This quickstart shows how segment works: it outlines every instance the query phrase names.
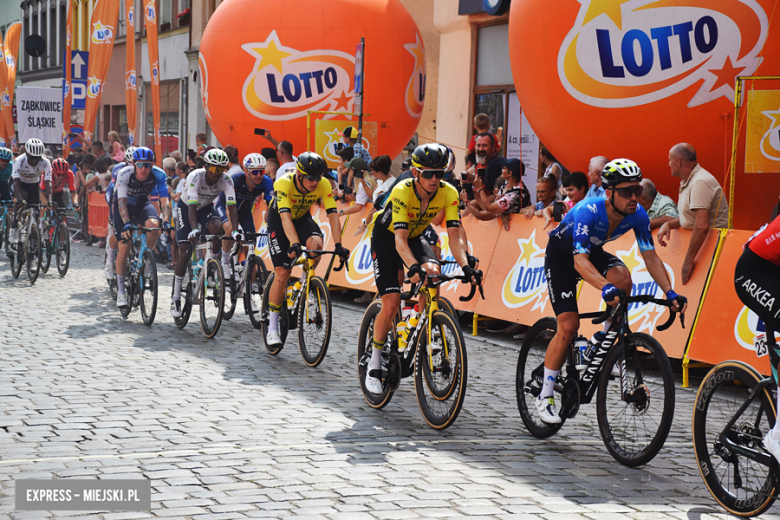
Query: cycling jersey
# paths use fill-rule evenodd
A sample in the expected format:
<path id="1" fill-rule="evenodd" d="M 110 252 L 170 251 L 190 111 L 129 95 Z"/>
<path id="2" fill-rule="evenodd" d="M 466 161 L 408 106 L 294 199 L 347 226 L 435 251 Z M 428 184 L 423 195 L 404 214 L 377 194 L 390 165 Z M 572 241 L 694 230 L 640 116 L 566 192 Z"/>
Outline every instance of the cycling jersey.
<path id="1" fill-rule="evenodd" d="M 0 185 L 8 183 L 12 176 L 13 168 L 14 161 L 10 161 L 4 169 L 0 169 Z"/>
<path id="2" fill-rule="evenodd" d="M 261 182 L 250 191 L 247 185 L 247 175 L 243 172 L 231 175 L 233 184 L 238 213 L 251 211 L 253 203 L 259 196 L 262 196 L 266 202 L 270 202 L 273 197 L 273 189 L 274 181 L 269 177 L 264 175 Z M 226 197 L 224 193 L 220 193 L 214 206 L 224 208 Z"/>
<path id="3" fill-rule="evenodd" d="M 75 192 L 75 179 L 72 171 L 68 170 L 67 173 L 59 175 L 52 173 L 52 178 L 51 185 L 53 194 L 60 193 L 67 186 L 71 192 Z M 39 186 L 43 191 L 45 188 L 45 183 L 42 179 Z"/>
<path id="4" fill-rule="evenodd" d="M 135 167 L 132 164 L 119 171 L 115 183 L 114 192 L 115 190 L 117 200 L 121 198 L 126 198 L 129 205 L 133 206 L 143 204 L 148 200 L 155 188 L 161 193 L 167 194 L 167 186 L 165 174 L 160 170 L 152 170 L 144 180 L 139 180 L 136 176 Z"/>
<path id="5" fill-rule="evenodd" d="M 156 166 L 152 166 L 151 170 L 157 177 L 161 176 L 165 179 L 165 183 L 155 185 L 153 190 L 149 196 L 149 199 L 153 201 L 157 201 L 161 198 L 169 198 L 169 192 L 167 182 L 167 176 L 164 171 L 160 168 Z"/>
<path id="6" fill-rule="evenodd" d="M 744 246 L 762 258 L 780 266 L 780 215 L 770 223 L 766 224 L 755 233 Z"/>
<path id="7" fill-rule="evenodd" d="M 642 206 L 638 205 L 635 213 L 625 217 L 608 238 L 607 235 L 610 225 L 606 208 L 606 198 L 586 198 L 578 203 L 575 207 L 568 212 L 556 229 L 550 232 L 550 239 L 562 241 L 573 248 L 573 254 L 590 254 L 592 245 L 601 246 L 606 243 L 617 239 L 633 228 L 640 251 L 654 250 L 654 245 L 650 229 L 650 223 L 646 212 Z"/>
<path id="8" fill-rule="evenodd" d="M 120 162 L 112 167 L 112 179 L 115 180 L 119 171 L 129 165 L 125 162 Z"/>
<path id="9" fill-rule="evenodd" d="M 336 203 L 333 197 L 332 188 L 329 181 L 323 177 L 315 189 L 304 196 L 296 186 L 294 171 L 278 177 L 273 185 L 274 195 L 270 210 L 280 213 L 291 212 L 292 219 L 297 220 L 306 215 L 311 206 L 321 198 L 327 214 L 337 211 Z"/>
<path id="10" fill-rule="evenodd" d="M 43 174 L 43 180 L 48 181 L 52 180 L 51 164 L 45 157 L 41 157 L 36 166 L 31 166 L 27 161 L 27 154 L 22 154 L 13 162 L 12 179 L 19 179 L 23 183 L 28 183 L 37 184 Z"/>
<path id="11" fill-rule="evenodd" d="M 421 205 L 421 200 L 414 185 L 414 179 L 408 179 L 396 185 L 392 191 L 383 210 L 374 217 L 375 226 L 393 232 L 397 229 L 408 229 L 410 238 L 414 238 L 420 235 L 442 209 L 445 213 L 446 227 L 458 227 L 460 223 L 460 217 L 458 208 L 459 198 L 457 190 L 448 183 L 440 180 L 438 189 L 423 212 Z"/>
<path id="12" fill-rule="evenodd" d="M 221 178 L 213 185 L 208 185 L 206 178 L 207 170 L 202 168 L 191 171 L 186 180 L 186 187 L 180 199 L 187 205 L 196 205 L 202 208 L 213 203 L 216 198 L 223 192 L 226 197 L 226 205 L 232 205 L 236 204 L 235 191 L 232 181 L 228 175 L 222 174 Z"/>

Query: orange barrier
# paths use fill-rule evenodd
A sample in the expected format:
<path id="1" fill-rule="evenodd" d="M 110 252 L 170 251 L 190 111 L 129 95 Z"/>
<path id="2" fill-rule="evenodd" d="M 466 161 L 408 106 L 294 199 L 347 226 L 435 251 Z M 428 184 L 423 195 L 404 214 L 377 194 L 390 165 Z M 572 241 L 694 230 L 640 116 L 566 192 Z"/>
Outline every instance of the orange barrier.
<path id="1" fill-rule="evenodd" d="M 88 208 L 89 231 L 91 235 L 99 237 L 106 237 L 108 230 L 108 206 L 104 193 L 95 192 L 89 193 Z"/>

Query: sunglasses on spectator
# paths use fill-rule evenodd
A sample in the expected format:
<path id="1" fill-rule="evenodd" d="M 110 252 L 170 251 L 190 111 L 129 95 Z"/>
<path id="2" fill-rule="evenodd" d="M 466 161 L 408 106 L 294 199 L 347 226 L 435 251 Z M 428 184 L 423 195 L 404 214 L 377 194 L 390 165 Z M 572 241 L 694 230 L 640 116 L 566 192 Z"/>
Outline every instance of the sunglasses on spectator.
<path id="1" fill-rule="evenodd" d="M 211 173 L 220 173 L 218 174 L 224 173 L 227 169 L 227 167 L 223 166 L 211 165 L 207 165 L 207 170 Z"/>
<path id="2" fill-rule="evenodd" d="M 619 188 L 615 188 L 615 190 L 619 196 L 626 199 L 630 199 L 634 194 L 637 198 L 643 194 L 643 187 L 640 185 L 634 186 Z"/>
<path id="3" fill-rule="evenodd" d="M 429 170 L 419 170 L 420 177 L 424 179 L 430 179 L 435 177 L 438 180 L 443 180 L 445 173 L 445 171 L 440 169 L 431 169 Z"/>
<path id="4" fill-rule="evenodd" d="M 251 169 L 250 168 L 249 173 L 255 176 L 260 176 L 264 174 L 264 169 Z"/>
<path id="5" fill-rule="evenodd" d="M 136 165 L 139 169 L 150 169 L 152 166 L 152 162 L 137 162 Z"/>

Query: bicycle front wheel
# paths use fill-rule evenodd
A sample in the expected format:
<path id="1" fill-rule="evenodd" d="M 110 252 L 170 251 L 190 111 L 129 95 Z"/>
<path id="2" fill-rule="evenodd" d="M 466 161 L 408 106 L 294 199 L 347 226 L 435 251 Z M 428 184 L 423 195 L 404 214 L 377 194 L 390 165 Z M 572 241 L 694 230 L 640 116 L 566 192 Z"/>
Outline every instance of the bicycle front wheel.
<path id="1" fill-rule="evenodd" d="M 25 254 L 26 244 L 22 233 L 27 234 L 23 231 L 21 225 L 17 230 L 18 239 L 15 245 L 15 252 L 12 252 L 10 256 L 11 264 L 11 273 L 14 278 L 19 278 L 25 259 Z M 9 250 L 11 247 L 9 244 Z"/>
<path id="2" fill-rule="evenodd" d="M 26 244 L 27 270 L 27 276 L 30 283 L 35 283 L 38 277 L 41 265 L 41 252 L 42 252 L 40 231 L 37 225 L 33 224 L 30 227 Z"/>
<path id="3" fill-rule="evenodd" d="M 324 360 L 329 344 L 332 323 L 330 295 L 324 281 L 321 278 L 314 276 L 307 285 L 305 293 L 301 294 L 298 315 L 298 337 L 300 350 L 305 363 L 311 367 L 316 367 Z"/>
<path id="4" fill-rule="evenodd" d="M 419 339 L 415 371 L 415 387 L 419 407 L 427 423 L 436 430 L 445 429 L 454 423 L 463 405 L 467 382 L 467 360 L 465 342 L 460 328 L 451 315 L 438 310 L 432 316 L 430 324 L 431 335 L 429 344 L 426 329 Z"/>
<path id="5" fill-rule="evenodd" d="M 142 262 L 142 266 L 139 283 L 139 289 L 141 293 L 140 304 L 142 319 L 145 324 L 150 326 L 154 321 L 157 309 L 158 291 L 158 282 L 156 264 L 154 257 L 150 250 L 146 250 L 143 255 Z"/>
<path id="6" fill-rule="evenodd" d="M 223 320 L 230 320 L 234 314 L 237 304 L 238 295 L 237 294 L 237 284 L 235 277 L 237 263 L 231 260 L 232 268 L 232 272 L 228 273 L 223 272 L 224 286 L 224 290 L 225 294 L 224 299 Z"/>
<path id="7" fill-rule="evenodd" d="M 268 345 L 267 338 L 270 312 L 268 306 L 270 291 L 275 278 L 275 273 L 271 272 L 268 276 L 264 289 L 261 311 L 261 332 L 266 349 L 271 355 L 276 355 L 283 349 L 289 330 L 289 314 L 287 308 L 285 299 L 282 300 L 282 304 L 278 320 L 278 330 L 282 344 L 276 345 Z"/>
<path id="8" fill-rule="evenodd" d="M 55 232 L 54 228 L 50 228 L 42 233 L 42 251 L 41 270 L 44 274 L 48 272 L 51 263 L 53 243 L 55 239 Z"/>
<path id="9" fill-rule="evenodd" d="M 62 278 L 66 275 L 69 267 L 70 255 L 70 237 L 67 225 L 62 221 L 58 226 L 53 248 L 53 252 L 56 256 L 58 272 Z"/>
<path id="10" fill-rule="evenodd" d="M 383 392 L 379 394 L 373 394 L 366 389 L 365 382 L 372 353 L 375 321 L 382 308 L 382 300 L 373 300 L 364 313 L 361 323 L 358 339 L 357 352 L 358 371 L 359 383 L 366 402 L 374 409 L 383 409 L 390 401 L 401 376 L 399 365 L 390 363 L 391 355 L 389 348 L 385 346 L 382 353 L 383 378 L 386 382 L 383 386 Z M 395 339 L 397 318 L 388 332 L 388 340 L 391 344 Z"/>
<path id="11" fill-rule="evenodd" d="M 223 313 L 223 308 L 225 295 L 224 290 L 222 271 L 220 264 L 216 259 L 210 258 L 204 266 L 204 276 L 199 295 L 199 300 L 201 324 L 204 335 L 208 338 L 213 338 L 217 333 L 221 324 Z"/>
<path id="12" fill-rule="evenodd" d="M 266 280 L 268 277 L 268 272 L 262 260 L 256 256 L 252 256 L 247 267 L 248 271 L 247 273 L 244 294 L 244 304 L 251 323 L 255 329 L 262 329 L 261 317 L 264 299 L 264 288 Z"/>
<path id="13" fill-rule="evenodd" d="M 730 513 L 746 517 L 758 515 L 770 508 L 778 491 L 778 476 L 773 467 L 772 455 L 767 453 L 763 446 L 763 438 L 776 421 L 776 412 L 771 392 L 774 387 L 764 389 L 736 419 L 729 430 L 725 430 L 743 404 L 749 400 L 762 377 L 755 369 L 740 361 L 726 361 L 714 367 L 700 384 L 693 412 L 693 432 L 694 451 L 698 467 L 705 484 L 715 500 Z M 764 455 L 772 466 L 765 465 L 725 445 L 720 438 L 728 439 L 745 451 Z"/>
<path id="14" fill-rule="evenodd" d="M 191 263 L 187 261 L 187 267 L 182 282 L 180 294 L 181 308 L 181 316 L 173 319 L 178 329 L 183 329 L 189 321 L 191 314 L 193 302 L 193 290 L 192 285 L 193 275 L 193 271 Z M 175 283 L 175 276 L 174 278 L 174 285 Z"/>
<path id="15" fill-rule="evenodd" d="M 625 347 L 615 345 L 606 356 L 599 383 L 597 401 L 597 415 L 600 432 L 605 445 L 612 456 L 620 463 L 630 467 L 640 466 L 652 460 L 664 445 L 671 427 L 675 405 L 674 381 L 671 366 L 663 347 L 651 336 L 641 333 L 633 333 L 624 337 Z M 620 363 L 623 352 L 625 353 L 625 375 L 628 386 L 628 395 L 623 394 L 621 378 L 611 376 L 612 367 Z"/>

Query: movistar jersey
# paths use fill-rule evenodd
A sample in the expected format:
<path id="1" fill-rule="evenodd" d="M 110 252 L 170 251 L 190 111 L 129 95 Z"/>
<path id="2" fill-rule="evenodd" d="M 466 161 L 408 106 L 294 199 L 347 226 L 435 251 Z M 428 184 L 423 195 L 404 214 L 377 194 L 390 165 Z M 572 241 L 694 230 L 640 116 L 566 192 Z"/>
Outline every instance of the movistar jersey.
<path id="1" fill-rule="evenodd" d="M 611 235 L 607 236 L 610 226 L 606 208 L 606 198 L 588 198 L 581 201 L 567 213 L 557 228 L 550 233 L 551 240 L 556 239 L 564 241 L 564 245 L 572 247 L 574 255 L 581 254 L 590 254 L 592 245 L 601 246 L 606 243 L 615 240 L 633 228 L 640 251 L 654 250 L 654 245 L 650 229 L 650 222 L 645 209 L 638 204 L 636 212 L 623 218 Z"/>
<path id="2" fill-rule="evenodd" d="M 274 181 L 269 177 L 264 175 L 261 181 L 251 191 L 247 185 L 247 175 L 243 172 L 232 174 L 231 178 L 234 187 L 237 210 L 240 214 L 243 211 L 251 211 L 253 202 L 262 195 L 266 202 L 270 202 L 273 196 L 273 191 Z M 218 196 L 215 206 L 224 207 L 226 198 L 224 192 Z"/>
<path id="3" fill-rule="evenodd" d="M 12 174 L 14 161 L 9 161 L 5 168 L 0 169 L 0 185 L 8 183 L 10 181 Z"/>
<path id="4" fill-rule="evenodd" d="M 126 198 L 129 205 L 135 206 L 146 202 L 155 189 L 160 193 L 167 195 L 167 186 L 165 174 L 160 169 L 150 171 L 145 180 L 137 179 L 134 165 L 129 165 L 118 172 L 115 184 L 115 192 L 117 198 Z"/>
<path id="5" fill-rule="evenodd" d="M 32 166 L 27 163 L 27 154 L 22 154 L 13 162 L 12 176 L 13 180 L 19 178 L 22 183 L 33 183 L 37 184 L 41 179 L 41 175 L 45 181 L 52 181 L 51 165 L 48 159 L 42 156 L 36 166 Z"/>
<path id="6" fill-rule="evenodd" d="M 327 215 L 337 210 L 336 202 L 333 198 L 332 188 L 329 181 L 323 177 L 315 189 L 305 195 L 300 192 L 295 184 L 295 172 L 289 172 L 277 178 L 273 185 L 274 197 L 270 209 L 280 213 L 290 212 L 293 220 L 297 220 L 305 215 L 317 200 L 322 199 Z"/>
<path id="7" fill-rule="evenodd" d="M 224 193 L 226 197 L 226 205 L 236 205 L 235 192 L 232 181 L 227 174 L 223 174 L 215 184 L 209 185 L 206 179 L 207 171 L 203 168 L 194 170 L 187 176 L 185 188 L 180 200 L 187 205 L 195 205 L 201 208 L 213 203 L 220 194 Z"/>
<path id="8" fill-rule="evenodd" d="M 394 187 L 382 211 L 374 217 L 375 225 L 393 232 L 397 229 L 408 229 L 410 238 L 418 237 L 440 212 L 444 209 L 447 228 L 460 226 L 460 217 L 458 209 L 459 200 L 458 191 L 451 185 L 443 181 L 439 181 L 439 187 L 424 211 L 421 205 L 421 200 L 416 190 L 413 179 L 407 179 Z"/>

